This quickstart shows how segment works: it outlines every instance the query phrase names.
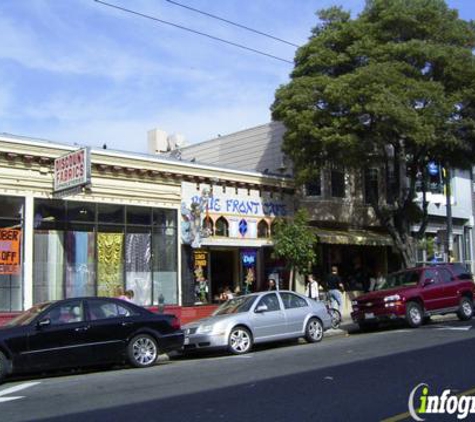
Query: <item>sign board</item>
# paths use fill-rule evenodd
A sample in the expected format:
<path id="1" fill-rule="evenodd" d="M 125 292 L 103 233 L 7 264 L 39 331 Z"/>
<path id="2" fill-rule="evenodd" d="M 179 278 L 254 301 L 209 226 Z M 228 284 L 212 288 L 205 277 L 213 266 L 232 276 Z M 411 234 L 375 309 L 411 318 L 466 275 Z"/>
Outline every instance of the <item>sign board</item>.
<path id="1" fill-rule="evenodd" d="M 0 275 L 15 275 L 20 274 L 21 266 L 20 252 L 21 238 L 21 230 L 15 229 L 0 229 Z"/>
<path id="2" fill-rule="evenodd" d="M 90 148 L 84 148 L 69 153 L 54 160 L 54 193 L 58 192 L 84 186 L 90 183 L 91 173 L 91 169 Z"/>

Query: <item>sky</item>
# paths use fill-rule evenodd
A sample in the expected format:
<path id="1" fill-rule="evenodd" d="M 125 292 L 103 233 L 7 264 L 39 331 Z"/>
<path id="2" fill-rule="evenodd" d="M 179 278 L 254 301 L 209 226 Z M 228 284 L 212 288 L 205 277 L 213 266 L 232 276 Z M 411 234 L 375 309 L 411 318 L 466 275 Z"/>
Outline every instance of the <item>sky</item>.
<path id="1" fill-rule="evenodd" d="M 269 122 L 271 106 L 276 88 L 288 82 L 292 64 L 238 48 L 145 18 L 105 6 L 93 0 L 0 0 L 0 132 L 83 146 L 101 147 L 105 143 L 109 149 L 147 153 L 147 131 L 154 128 L 183 135 L 188 143 L 196 143 Z M 355 16 L 362 10 L 365 0 L 175 0 L 180 3 L 270 34 L 298 45 L 304 45 L 317 22 L 315 11 L 340 4 Z M 292 62 L 296 47 L 255 34 L 177 6 L 166 0 L 103 0 L 110 3 L 256 49 Z M 475 19 L 475 2 L 471 0 L 448 0 L 448 6 L 459 10 L 461 18 L 468 20 Z"/>

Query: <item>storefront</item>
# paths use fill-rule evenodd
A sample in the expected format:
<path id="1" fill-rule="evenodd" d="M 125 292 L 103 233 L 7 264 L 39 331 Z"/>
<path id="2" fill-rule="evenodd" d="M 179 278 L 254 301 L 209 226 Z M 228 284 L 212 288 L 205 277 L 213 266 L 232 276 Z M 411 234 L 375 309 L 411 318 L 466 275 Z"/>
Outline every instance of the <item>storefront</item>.
<path id="1" fill-rule="evenodd" d="M 210 185 L 182 183 L 181 236 L 184 254 L 189 256 L 187 263 L 191 268 L 189 278 L 183 277 L 183 290 L 190 292 L 187 302 L 197 304 L 219 303 L 222 292 L 228 291 L 232 294 L 247 293 L 267 289 L 267 280 L 271 276 L 282 283 L 286 276 L 284 264 L 276 261 L 271 255 L 272 246 L 271 235 L 274 219 L 293 216 L 293 204 L 290 196 L 283 193 L 268 191 L 256 187 L 247 189 L 221 184 Z"/>
<path id="2" fill-rule="evenodd" d="M 159 157 L 97 149 L 78 149 L 71 146 L 28 138 L 0 135 L 0 321 L 41 301 L 83 296 L 116 296 L 120 289 L 132 289 L 136 304 L 154 307 L 164 307 L 180 315 L 186 314 L 181 306 L 195 304 L 195 282 L 187 283 L 182 280 L 182 272 L 194 267 L 182 263 L 195 258 L 190 254 L 183 256 L 180 238 L 185 218 L 182 197 L 182 183 L 193 186 L 195 197 L 197 184 L 203 183 L 209 187 L 218 176 L 222 186 L 241 186 L 239 196 L 252 191 L 254 195 L 278 195 L 283 181 L 256 173 L 234 171 Z M 276 215 L 277 201 L 272 200 L 251 205 L 265 208 L 262 213 L 236 212 L 216 214 L 216 201 L 212 204 L 214 208 L 190 226 L 201 235 L 193 235 L 194 245 L 182 244 L 197 251 L 196 242 L 207 252 L 205 267 L 213 284 L 208 284 L 206 301 L 211 303 L 219 289 L 229 283 L 230 287 L 243 286 L 246 272 L 248 285 L 254 289 L 258 284 L 253 278 L 262 280 L 265 274 L 257 275 L 262 270 L 259 257 L 264 246 L 270 246 L 270 226 Z M 212 221 L 216 235 L 210 236 L 203 222 L 206 216 L 206 225 Z M 187 301 L 183 286 L 192 289 L 193 301 Z M 79 185 L 70 179 L 87 174 Z M 224 226 L 220 216 L 228 222 Z"/>

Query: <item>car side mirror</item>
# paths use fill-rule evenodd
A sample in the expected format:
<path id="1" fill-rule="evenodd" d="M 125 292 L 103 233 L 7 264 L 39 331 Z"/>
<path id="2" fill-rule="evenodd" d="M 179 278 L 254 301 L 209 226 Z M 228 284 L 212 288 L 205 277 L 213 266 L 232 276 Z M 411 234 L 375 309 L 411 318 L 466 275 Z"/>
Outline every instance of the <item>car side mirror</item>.
<path id="1" fill-rule="evenodd" d="M 50 325 L 51 323 L 51 321 L 48 317 L 37 322 L 37 328 L 39 328 L 39 329 Z"/>
<path id="2" fill-rule="evenodd" d="M 268 309 L 267 305 L 263 304 L 264 305 L 260 305 L 256 308 L 255 312 L 258 313 L 262 313 L 268 311 Z"/>
<path id="3" fill-rule="evenodd" d="M 424 287 L 429 285 L 434 284 L 435 280 L 431 278 L 428 278 L 424 280 L 423 285 Z"/>

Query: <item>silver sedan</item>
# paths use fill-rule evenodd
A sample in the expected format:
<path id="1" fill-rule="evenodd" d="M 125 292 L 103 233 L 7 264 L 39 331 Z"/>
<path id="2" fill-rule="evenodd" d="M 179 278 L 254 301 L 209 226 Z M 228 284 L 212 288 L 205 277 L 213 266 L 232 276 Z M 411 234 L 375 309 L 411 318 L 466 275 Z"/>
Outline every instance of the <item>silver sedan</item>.
<path id="1" fill-rule="evenodd" d="M 225 348 L 235 354 L 242 354 L 250 351 L 254 344 L 303 337 L 310 343 L 322 341 L 324 332 L 331 327 L 331 319 L 324 304 L 313 300 L 291 291 L 271 291 L 251 294 L 237 297 L 222 304 L 210 317 L 189 323 L 182 327 L 185 333 L 184 351 L 211 348 Z"/>

